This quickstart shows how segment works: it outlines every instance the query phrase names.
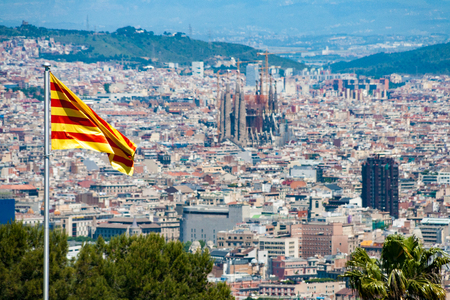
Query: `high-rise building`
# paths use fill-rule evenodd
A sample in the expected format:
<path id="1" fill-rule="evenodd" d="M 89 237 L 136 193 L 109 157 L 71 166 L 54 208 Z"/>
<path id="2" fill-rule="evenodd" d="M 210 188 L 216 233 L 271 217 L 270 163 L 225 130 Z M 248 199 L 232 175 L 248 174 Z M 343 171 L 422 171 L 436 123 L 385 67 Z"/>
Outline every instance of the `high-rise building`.
<path id="1" fill-rule="evenodd" d="M 255 86 L 256 84 L 259 80 L 259 65 L 257 64 L 248 64 L 246 68 L 246 86 Z"/>
<path id="2" fill-rule="evenodd" d="M 204 76 L 204 63 L 200 61 L 193 61 L 192 64 L 192 74 L 193 76 L 202 77 Z"/>
<path id="3" fill-rule="evenodd" d="M 362 201 L 363 207 L 371 207 L 385 212 L 389 212 L 391 216 L 398 218 L 399 216 L 398 175 L 399 174 L 398 165 L 393 158 L 389 158 L 378 155 L 374 157 L 370 157 L 362 164 Z"/>

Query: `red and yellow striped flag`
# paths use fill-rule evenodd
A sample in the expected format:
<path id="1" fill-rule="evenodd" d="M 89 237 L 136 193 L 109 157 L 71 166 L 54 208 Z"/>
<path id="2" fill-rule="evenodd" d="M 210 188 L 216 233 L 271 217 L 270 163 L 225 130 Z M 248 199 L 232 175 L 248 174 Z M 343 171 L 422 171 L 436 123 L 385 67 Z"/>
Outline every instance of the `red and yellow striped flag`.
<path id="1" fill-rule="evenodd" d="M 81 148 L 95 150 L 95 151 L 108 153 L 111 166 L 115 169 L 131 176 L 134 170 L 134 157 L 136 149 L 136 145 L 101 118 L 89 107 L 83 102 L 60 81 L 54 75 L 50 73 L 51 95 L 51 137 L 53 150 Z"/>

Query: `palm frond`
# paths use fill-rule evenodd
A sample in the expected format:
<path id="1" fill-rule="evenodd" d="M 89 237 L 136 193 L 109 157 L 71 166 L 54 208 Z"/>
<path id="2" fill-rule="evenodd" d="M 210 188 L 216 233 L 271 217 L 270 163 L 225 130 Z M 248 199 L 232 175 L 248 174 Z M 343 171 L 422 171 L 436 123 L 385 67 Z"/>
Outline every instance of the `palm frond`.
<path id="1" fill-rule="evenodd" d="M 406 284 L 407 280 L 404 275 L 402 271 L 402 270 L 397 269 L 393 269 L 389 275 L 387 285 L 389 296 L 395 299 L 399 299 L 405 294 L 406 288 Z"/>

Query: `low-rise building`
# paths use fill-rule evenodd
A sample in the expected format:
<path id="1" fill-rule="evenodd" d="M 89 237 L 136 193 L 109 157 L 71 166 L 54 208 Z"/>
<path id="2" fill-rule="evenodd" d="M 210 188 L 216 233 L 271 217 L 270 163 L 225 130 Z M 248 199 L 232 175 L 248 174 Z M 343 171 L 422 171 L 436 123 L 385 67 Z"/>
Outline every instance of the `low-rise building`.
<path id="1" fill-rule="evenodd" d="M 423 241 L 424 243 L 439 244 L 443 243 L 445 239 L 450 233 L 450 219 L 438 218 L 424 218 L 419 225 L 419 229 L 421 230 Z"/>
<path id="2" fill-rule="evenodd" d="M 268 251 L 268 258 L 274 258 L 280 256 L 298 258 L 299 239 L 295 237 L 260 237 L 259 242 L 259 249 Z"/>
<path id="3" fill-rule="evenodd" d="M 317 276 L 317 266 L 314 261 L 301 258 L 287 258 L 283 256 L 280 256 L 272 260 L 272 274 L 276 276 L 281 280 L 286 279 L 290 279 L 297 280 L 306 279 Z"/>
<path id="4" fill-rule="evenodd" d="M 248 230 L 237 229 L 239 230 L 226 231 L 222 231 L 218 232 L 217 237 L 217 248 L 229 248 L 246 247 L 257 246 L 258 242 L 258 235 Z"/>

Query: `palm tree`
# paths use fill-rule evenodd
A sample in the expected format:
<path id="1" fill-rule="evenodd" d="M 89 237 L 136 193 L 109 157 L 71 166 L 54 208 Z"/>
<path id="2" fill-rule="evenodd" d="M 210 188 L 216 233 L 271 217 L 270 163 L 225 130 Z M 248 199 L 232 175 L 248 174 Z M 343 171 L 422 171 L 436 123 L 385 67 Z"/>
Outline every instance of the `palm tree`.
<path id="1" fill-rule="evenodd" d="M 347 271 L 342 277 L 348 278 L 351 286 L 353 290 L 358 292 L 360 298 L 364 300 L 394 300 L 445 299 L 446 293 L 441 284 L 442 279 L 441 272 L 443 267 L 450 263 L 450 258 L 445 252 L 438 248 L 424 249 L 417 238 L 413 236 L 406 238 L 401 235 L 391 235 L 387 237 L 383 246 L 380 259 L 370 258 L 364 249 L 358 248 L 352 253 L 352 257 L 347 263 Z"/>

